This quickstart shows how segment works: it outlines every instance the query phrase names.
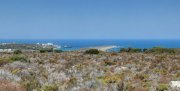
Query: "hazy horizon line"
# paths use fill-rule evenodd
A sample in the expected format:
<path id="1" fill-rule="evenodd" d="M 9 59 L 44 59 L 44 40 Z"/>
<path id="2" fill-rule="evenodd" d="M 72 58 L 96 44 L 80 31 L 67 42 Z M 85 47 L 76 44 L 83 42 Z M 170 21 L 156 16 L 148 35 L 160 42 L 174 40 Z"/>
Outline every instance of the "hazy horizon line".
<path id="1" fill-rule="evenodd" d="M 154 38 L 150 39 L 148 39 L 144 38 L 146 39 L 142 39 L 136 38 L 138 39 L 134 38 L 103 38 L 105 39 L 99 38 L 94 39 L 96 38 L 48 38 L 50 39 L 46 38 L 31 38 L 33 39 L 29 38 L 13 38 L 15 39 L 11 38 L 7 39 L 9 38 L 0 38 L 0 40 L 180 40 L 180 39 L 170 38 L 166 39 L 164 38 L 160 39 L 162 38 L 158 38 L 154 39 L 156 38 L 152 39 Z"/>

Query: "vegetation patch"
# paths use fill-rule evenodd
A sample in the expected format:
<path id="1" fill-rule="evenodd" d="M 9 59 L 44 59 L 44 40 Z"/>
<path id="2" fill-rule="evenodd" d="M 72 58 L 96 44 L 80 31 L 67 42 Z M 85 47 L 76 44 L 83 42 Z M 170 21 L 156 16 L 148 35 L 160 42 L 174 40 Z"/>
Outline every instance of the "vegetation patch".
<path id="1" fill-rule="evenodd" d="M 167 48 L 157 47 L 153 47 L 155 48 L 151 48 L 144 51 L 146 53 L 169 53 L 173 54 L 177 52 L 176 51 L 175 49 Z"/>
<path id="2" fill-rule="evenodd" d="M 142 80 L 150 78 L 149 77 L 149 75 L 147 74 L 136 74 L 134 78 L 134 79 L 138 79 Z"/>
<path id="3" fill-rule="evenodd" d="M 104 84 L 115 83 L 121 82 L 124 77 L 124 75 L 122 74 L 116 74 L 107 76 L 99 77 L 97 78 L 102 81 Z"/>
<path id="4" fill-rule="evenodd" d="M 142 50 L 138 48 L 123 48 L 119 51 L 122 52 L 128 52 L 133 53 L 142 52 Z"/>
<path id="5" fill-rule="evenodd" d="M 18 55 L 13 55 L 15 56 L 10 57 L 11 62 L 18 61 L 24 62 L 28 62 L 28 60 L 24 57 L 26 56 Z"/>
<path id="6" fill-rule="evenodd" d="M 41 88 L 34 90 L 36 91 L 58 91 L 58 87 L 54 84 L 46 84 Z"/>
<path id="7" fill-rule="evenodd" d="M 40 53 L 53 52 L 53 49 L 51 47 L 50 49 L 46 48 L 47 49 L 40 49 L 39 51 Z"/>
<path id="8" fill-rule="evenodd" d="M 11 62 L 11 61 L 5 58 L 0 58 L 0 66 L 2 66 L 10 62 Z"/>
<path id="9" fill-rule="evenodd" d="M 55 53 L 62 53 L 64 51 L 60 50 L 54 50 Z"/>
<path id="10" fill-rule="evenodd" d="M 157 91 L 164 91 L 168 90 L 168 86 L 170 85 L 167 84 L 159 84 L 158 88 L 157 86 Z"/>
<path id="11" fill-rule="evenodd" d="M 105 60 L 104 62 L 106 66 L 109 65 L 107 66 L 116 65 L 116 62 L 115 62 L 111 60 Z"/>
<path id="12" fill-rule="evenodd" d="M 22 54 L 22 51 L 20 50 L 16 50 L 12 53 L 17 54 Z"/>
<path id="13" fill-rule="evenodd" d="M 99 54 L 100 53 L 99 50 L 95 49 L 88 49 L 90 50 L 86 50 L 85 53 L 88 54 Z"/>
<path id="14" fill-rule="evenodd" d="M 175 51 L 179 51 L 177 49 L 169 48 L 155 47 L 147 49 L 131 48 L 121 48 L 119 52 L 122 53 L 122 52 L 135 53 L 143 52 L 146 53 L 167 53 L 174 54 L 177 52 Z"/>

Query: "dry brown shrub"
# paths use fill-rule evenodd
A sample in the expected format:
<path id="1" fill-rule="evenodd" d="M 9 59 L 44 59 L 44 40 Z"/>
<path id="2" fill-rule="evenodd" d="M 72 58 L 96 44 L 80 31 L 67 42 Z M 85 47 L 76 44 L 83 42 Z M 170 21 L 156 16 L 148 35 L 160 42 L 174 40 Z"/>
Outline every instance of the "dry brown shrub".
<path id="1" fill-rule="evenodd" d="M 16 83 L 14 83 L 6 81 L 0 81 L 0 91 L 26 91 L 26 89 L 18 84 Z"/>
<path id="2" fill-rule="evenodd" d="M 116 65 L 116 62 L 115 62 L 111 60 L 106 60 L 104 61 L 105 65 Z"/>
<path id="3" fill-rule="evenodd" d="M 113 56 L 117 56 L 118 54 L 114 52 L 109 55 Z"/>
<path id="4" fill-rule="evenodd" d="M 171 81 L 170 77 L 166 76 L 161 75 L 163 76 L 160 77 L 160 81 L 159 82 L 163 84 L 167 84 Z"/>

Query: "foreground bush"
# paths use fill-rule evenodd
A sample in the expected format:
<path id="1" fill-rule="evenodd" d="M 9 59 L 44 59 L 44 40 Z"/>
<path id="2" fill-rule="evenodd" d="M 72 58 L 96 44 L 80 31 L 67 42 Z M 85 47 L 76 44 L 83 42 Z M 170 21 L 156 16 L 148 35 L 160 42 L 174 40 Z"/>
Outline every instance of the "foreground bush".
<path id="1" fill-rule="evenodd" d="M 0 67 L 10 62 L 10 61 L 4 58 L 0 58 Z"/>
<path id="2" fill-rule="evenodd" d="M 88 54 L 99 54 L 100 53 L 99 50 L 95 49 L 88 49 L 90 50 L 86 50 L 85 53 Z"/>
<path id="3" fill-rule="evenodd" d="M 41 88 L 36 90 L 39 91 L 58 91 L 58 87 L 55 85 L 50 84 L 46 84 Z"/>
<path id="4" fill-rule="evenodd" d="M 166 84 L 159 84 L 158 88 L 157 86 L 157 91 L 167 91 L 168 89 L 168 85 Z"/>
<path id="5" fill-rule="evenodd" d="M 14 55 L 16 56 L 13 56 L 9 59 L 13 62 L 16 61 L 27 62 L 28 61 L 24 56 L 18 55 Z"/>

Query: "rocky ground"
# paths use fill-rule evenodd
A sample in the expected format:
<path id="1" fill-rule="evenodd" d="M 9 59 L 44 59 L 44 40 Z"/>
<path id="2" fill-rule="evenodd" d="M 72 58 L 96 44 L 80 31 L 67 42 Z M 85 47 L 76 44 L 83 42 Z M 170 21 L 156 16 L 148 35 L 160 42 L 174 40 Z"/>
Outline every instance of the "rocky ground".
<path id="1" fill-rule="evenodd" d="M 161 54 L 143 53 L 110 53 L 102 52 L 96 55 L 94 54 L 86 54 L 83 52 L 73 51 L 75 52 L 50 53 L 25 53 L 21 54 L 5 53 L 0 53 L 0 91 L 180 91 L 180 74 L 180 54 L 169 54 L 165 53 Z"/>

